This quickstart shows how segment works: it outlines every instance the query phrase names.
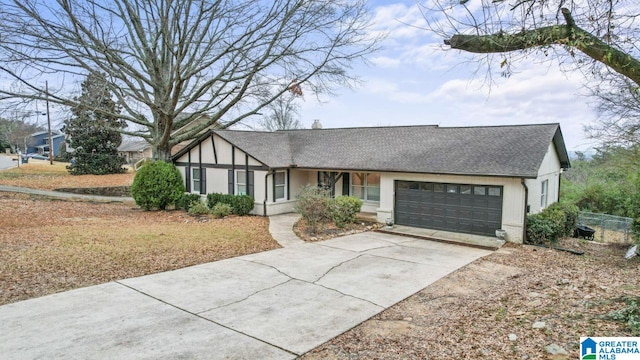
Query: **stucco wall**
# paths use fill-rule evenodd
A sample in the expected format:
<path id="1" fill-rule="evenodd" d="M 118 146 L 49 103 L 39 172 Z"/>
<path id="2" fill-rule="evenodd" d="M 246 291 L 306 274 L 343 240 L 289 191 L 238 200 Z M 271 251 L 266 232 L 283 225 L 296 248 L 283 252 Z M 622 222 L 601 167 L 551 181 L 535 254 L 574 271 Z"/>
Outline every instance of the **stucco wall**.
<path id="1" fill-rule="evenodd" d="M 530 213 L 533 214 L 540 212 L 545 207 L 555 202 L 559 199 L 559 179 L 561 175 L 560 161 L 552 144 L 551 144 L 541 164 L 537 179 L 527 179 L 525 183 L 527 185 L 529 193 L 528 202 Z M 541 202 L 542 184 L 544 180 L 548 180 L 548 191 L 546 204 L 542 206 Z"/>

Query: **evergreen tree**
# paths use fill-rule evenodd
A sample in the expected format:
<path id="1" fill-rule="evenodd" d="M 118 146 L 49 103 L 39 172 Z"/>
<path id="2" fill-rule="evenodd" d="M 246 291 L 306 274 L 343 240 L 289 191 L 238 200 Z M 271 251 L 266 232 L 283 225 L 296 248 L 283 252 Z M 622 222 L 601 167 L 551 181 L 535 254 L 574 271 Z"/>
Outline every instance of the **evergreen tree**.
<path id="1" fill-rule="evenodd" d="M 75 99 L 79 105 L 72 108 L 72 117 L 65 121 L 64 131 L 67 137 L 66 141 L 72 150 L 73 156 L 71 165 L 67 167 L 70 173 L 75 175 L 88 174 L 106 174 L 121 173 L 126 171 L 122 166 L 125 162 L 124 158 L 118 155 L 117 147 L 122 143 L 122 137 L 118 130 L 125 127 L 125 123 L 112 115 L 118 113 L 115 102 L 111 99 L 111 94 L 108 89 L 105 76 L 100 73 L 90 73 L 82 84 L 82 94 Z"/>

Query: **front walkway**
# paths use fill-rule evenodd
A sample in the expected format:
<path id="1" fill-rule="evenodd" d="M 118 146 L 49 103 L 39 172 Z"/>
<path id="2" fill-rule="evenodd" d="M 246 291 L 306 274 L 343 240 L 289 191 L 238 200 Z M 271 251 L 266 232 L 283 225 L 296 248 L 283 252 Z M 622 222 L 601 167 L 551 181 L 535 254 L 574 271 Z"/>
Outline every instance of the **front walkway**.
<path id="1" fill-rule="evenodd" d="M 287 247 L 296 245 L 300 245 L 305 243 L 303 240 L 296 236 L 292 230 L 295 223 L 300 219 L 300 215 L 296 213 L 286 213 L 288 214 L 275 215 L 269 217 L 269 231 L 274 239 L 283 247 Z"/>
<path id="2" fill-rule="evenodd" d="M 314 243 L 290 242 L 293 246 L 152 275 L 122 280 L 0 306 L 0 354 L 9 359 L 128 358 L 177 359 L 292 359 L 339 335 L 459 268 L 492 252 L 484 250 L 374 232 L 367 232 Z M 274 226 L 293 220 L 288 217 L 277 217 Z M 273 235 L 283 241 L 284 236 Z"/>

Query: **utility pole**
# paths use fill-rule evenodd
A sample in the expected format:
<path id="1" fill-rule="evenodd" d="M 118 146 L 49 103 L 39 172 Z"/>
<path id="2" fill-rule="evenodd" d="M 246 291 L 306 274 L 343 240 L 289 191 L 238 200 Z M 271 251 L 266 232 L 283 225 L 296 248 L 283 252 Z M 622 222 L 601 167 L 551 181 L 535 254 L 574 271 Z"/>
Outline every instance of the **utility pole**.
<path id="1" fill-rule="evenodd" d="M 50 113 L 48 97 L 48 81 L 45 82 L 46 90 L 46 101 L 48 129 L 49 149 L 49 155 L 50 165 L 53 165 L 53 146 L 52 137 L 51 126 Z"/>

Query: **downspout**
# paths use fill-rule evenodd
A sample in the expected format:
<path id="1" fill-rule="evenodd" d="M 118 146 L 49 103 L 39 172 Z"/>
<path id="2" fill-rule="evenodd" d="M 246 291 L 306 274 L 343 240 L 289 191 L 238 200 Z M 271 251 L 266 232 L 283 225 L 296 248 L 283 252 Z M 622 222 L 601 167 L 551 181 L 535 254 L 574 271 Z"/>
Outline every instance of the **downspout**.
<path id="1" fill-rule="evenodd" d="M 555 201 L 560 202 L 561 185 L 562 181 L 561 182 L 563 172 L 562 169 L 561 170 L 558 175 L 558 183 L 557 200 Z"/>
<path id="2" fill-rule="evenodd" d="M 263 203 L 263 216 L 266 217 L 267 215 L 267 209 L 268 191 L 268 179 L 269 175 L 274 175 L 276 171 L 272 170 L 268 172 L 267 172 L 265 176 L 264 187 L 264 193 L 265 195 Z"/>
<path id="3" fill-rule="evenodd" d="M 523 243 L 525 243 L 526 239 L 527 217 L 528 211 L 528 188 L 525 182 L 525 178 L 521 178 L 521 183 L 524 188 L 525 193 L 524 204 L 523 228 L 523 233 L 522 235 Z"/>

